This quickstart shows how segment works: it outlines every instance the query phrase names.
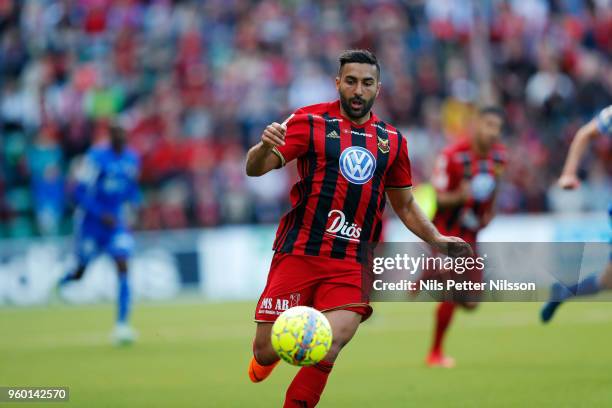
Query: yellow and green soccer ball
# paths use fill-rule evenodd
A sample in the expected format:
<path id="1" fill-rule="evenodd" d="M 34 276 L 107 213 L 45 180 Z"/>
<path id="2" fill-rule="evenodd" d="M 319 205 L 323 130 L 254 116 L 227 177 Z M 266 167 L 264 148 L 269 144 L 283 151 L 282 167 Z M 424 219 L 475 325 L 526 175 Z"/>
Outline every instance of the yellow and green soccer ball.
<path id="1" fill-rule="evenodd" d="M 322 313 L 310 307 L 302 306 L 297 306 L 284 311 L 273 324 L 271 336 L 272 346 L 281 359 L 292 365 L 301 366 L 314 365 L 323 359 L 331 347 L 332 341 L 332 331 L 328 320 Z"/>

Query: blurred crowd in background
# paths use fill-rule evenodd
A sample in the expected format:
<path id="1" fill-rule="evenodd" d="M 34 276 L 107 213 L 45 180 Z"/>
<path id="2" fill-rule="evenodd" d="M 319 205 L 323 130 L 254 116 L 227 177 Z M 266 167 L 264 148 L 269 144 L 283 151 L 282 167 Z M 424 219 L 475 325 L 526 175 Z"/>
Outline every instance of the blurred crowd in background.
<path id="1" fill-rule="evenodd" d="M 272 173 L 256 180 L 245 177 L 244 156 L 269 122 L 284 120 L 296 107 L 336 99 L 334 81 L 340 52 L 348 48 L 366 48 L 375 51 L 382 66 L 383 89 L 373 109 L 381 118 L 399 127 L 408 138 L 415 182 L 427 182 L 435 156 L 446 143 L 470 134 L 470 118 L 478 104 L 498 103 L 506 109 L 508 122 L 503 136 L 511 155 L 499 199 L 500 212 L 547 212 L 564 206 L 552 188 L 574 132 L 612 100 L 612 6 L 610 0 L 458 0 L 260 1 L 234 0 L 187 1 L 153 0 L 0 0 L 0 237 L 62 234 L 70 232 L 72 206 L 69 193 L 75 165 L 90 146 L 104 139 L 109 123 L 116 120 L 127 129 L 131 146 L 141 155 L 143 201 L 137 228 L 146 229 L 199 227 L 238 223 L 276 222 L 288 205 L 288 191 L 296 175 L 291 169 Z M 602 137 L 590 152 L 581 174 L 585 181 L 580 210 L 604 209 L 611 190 L 610 141 Z"/>

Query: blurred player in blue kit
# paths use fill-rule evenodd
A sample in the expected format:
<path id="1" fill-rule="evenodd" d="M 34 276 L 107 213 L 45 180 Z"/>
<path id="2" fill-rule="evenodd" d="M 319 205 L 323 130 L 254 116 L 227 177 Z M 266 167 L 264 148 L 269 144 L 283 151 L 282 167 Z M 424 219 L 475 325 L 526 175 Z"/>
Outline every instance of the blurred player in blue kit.
<path id="1" fill-rule="evenodd" d="M 113 341 L 118 344 L 126 344 L 135 341 L 135 333 L 128 323 L 130 308 L 130 288 L 128 280 L 128 259 L 133 249 L 134 241 L 127 224 L 128 205 L 137 206 L 140 200 L 140 194 L 138 186 L 139 166 L 139 157 L 126 146 L 126 134 L 122 128 L 112 125 L 109 130 L 110 144 L 91 147 L 76 174 L 77 183 L 74 193 L 77 209 L 75 220 L 75 246 L 78 263 L 76 269 L 65 275 L 59 283 L 60 287 L 81 279 L 90 261 L 99 254 L 105 253 L 114 259 L 118 275 L 118 285 L 116 327 L 113 333 Z"/>
<path id="2" fill-rule="evenodd" d="M 580 184 L 577 174 L 580 161 L 591 141 L 598 137 L 602 136 L 610 138 L 612 134 L 612 104 L 604 109 L 592 120 L 580 128 L 571 144 L 567 158 L 560 178 L 558 182 L 559 186 L 564 189 L 576 189 Z M 561 304 L 572 297 L 593 295 L 603 290 L 612 290 L 612 253 L 610 253 L 608 262 L 603 274 L 595 273 L 574 285 L 567 287 L 558 282 L 554 283 L 551 289 L 551 297 L 541 310 L 541 320 L 545 323 L 550 321 Z M 607 208 L 612 225 L 612 201 Z"/>

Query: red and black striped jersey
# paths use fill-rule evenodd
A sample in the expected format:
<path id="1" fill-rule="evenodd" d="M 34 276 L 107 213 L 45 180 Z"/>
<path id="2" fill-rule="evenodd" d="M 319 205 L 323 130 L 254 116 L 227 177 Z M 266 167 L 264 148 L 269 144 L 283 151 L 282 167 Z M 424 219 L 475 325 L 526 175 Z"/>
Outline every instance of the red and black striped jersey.
<path id="1" fill-rule="evenodd" d="M 498 188 L 499 180 L 506 162 L 506 150 L 502 144 L 496 143 L 485 157 L 478 155 L 472 148 L 469 140 L 461 140 L 445 148 L 436 160 L 432 184 L 438 192 L 449 192 L 456 191 L 460 186 L 462 182 L 468 182 L 472 196 L 466 203 L 450 208 L 437 209 L 433 223 L 443 235 L 459 236 L 467 242 L 476 242 L 476 235 L 481 228 L 484 214 L 492 210 L 495 194 Z"/>
<path id="2" fill-rule="evenodd" d="M 280 221 L 273 250 L 280 252 L 362 261 L 366 244 L 378 242 L 382 227 L 381 218 L 386 203 L 385 190 L 411 187 L 411 173 L 406 140 L 397 129 L 380 120 L 372 112 L 369 120 L 362 125 L 357 125 L 341 115 L 339 100 L 300 108 L 288 120 L 284 146 L 279 146 L 273 150 L 281 158 L 282 165 L 296 158 L 299 177 L 290 194 L 292 208 Z"/>

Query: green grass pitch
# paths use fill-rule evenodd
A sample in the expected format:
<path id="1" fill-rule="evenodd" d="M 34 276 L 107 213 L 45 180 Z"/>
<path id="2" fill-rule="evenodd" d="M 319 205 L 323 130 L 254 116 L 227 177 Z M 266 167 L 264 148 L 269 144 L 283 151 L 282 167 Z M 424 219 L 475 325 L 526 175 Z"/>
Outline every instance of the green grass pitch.
<path id="1" fill-rule="evenodd" d="M 542 327 L 537 320 L 538 304 L 484 304 L 474 313 L 458 313 L 448 339 L 448 353 L 457 359 L 458 366 L 452 370 L 426 368 L 423 363 L 431 334 L 434 303 L 397 303 L 375 304 L 375 315 L 361 327 L 353 341 L 340 356 L 319 407 L 476 407 L 578 407 L 612 406 L 612 315 L 610 303 L 581 303 L 565 304 L 550 326 Z M 109 337 L 114 311 L 111 305 L 83 306 L 54 306 L 46 308 L 0 308 L 0 386 L 70 386 L 69 403 L 37 404 L 18 403 L 13 406 L 136 407 L 281 407 L 285 390 L 297 368 L 282 363 L 265 383 L 250 384 L 246 372 L 255 325 L 251 321 L 254 303 L 213 304 L 179 302 L 167 304 L 136 304 L 133 321 L 140 334 L 140 340 L 132 347 L 116 348 L 110 344 Z"/>

